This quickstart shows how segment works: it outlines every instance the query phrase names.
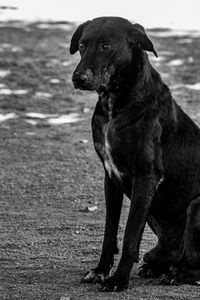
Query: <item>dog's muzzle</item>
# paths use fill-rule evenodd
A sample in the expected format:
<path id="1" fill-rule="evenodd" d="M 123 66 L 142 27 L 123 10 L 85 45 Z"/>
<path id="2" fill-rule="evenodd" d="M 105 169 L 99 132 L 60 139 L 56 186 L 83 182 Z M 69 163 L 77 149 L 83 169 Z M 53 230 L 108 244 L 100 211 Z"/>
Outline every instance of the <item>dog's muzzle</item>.
<path id="1" fill-rule="evenodd" d="M 96 86 L 95 85 L 94 77 L 92 72 L 91 69 L 87 68 L 84 72 L 77 71 L 75 70 L 73 74 L 72 79 L 74 86 L 76 89 L 89 90 L 95 90 Z"/>

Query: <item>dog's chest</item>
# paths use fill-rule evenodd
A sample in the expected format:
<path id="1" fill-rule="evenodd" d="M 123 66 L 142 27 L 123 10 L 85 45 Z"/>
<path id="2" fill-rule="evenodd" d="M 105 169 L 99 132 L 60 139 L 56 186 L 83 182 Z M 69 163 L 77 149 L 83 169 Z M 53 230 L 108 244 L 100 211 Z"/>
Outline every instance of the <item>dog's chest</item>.
<path id="1" fill-rule="evenodd" d="M 109 122 L 101 125 L 101 126 L 98 131 L 98 133 L 94 135 L 94 142 L 95 148 L 101 159 L 105 168 L 108 173 L 110 177 L 110 178 L 114 176 L 121 180 L 124 174 L 121 169 L 120 155 L 120 151 L 116 136 L 111 124 L 113 122 Z"/>
<path id="2" fill-rule="evenodd" d="M 116 157 L 119 156 L 119 150 L 116 146 L 116 149 L 113 144 L 114 144 L 112 140 L 109 136 L 109 128 L 105 128 L 104 141 L 103 149 L 104 155 L 103 157 L 104 161 L 104 166 L 108 173 L 111 178 L 113 174 L 120 180 L 123 176 L 123 172 L 120 171 L 118 164 L 119 158 Z"/>

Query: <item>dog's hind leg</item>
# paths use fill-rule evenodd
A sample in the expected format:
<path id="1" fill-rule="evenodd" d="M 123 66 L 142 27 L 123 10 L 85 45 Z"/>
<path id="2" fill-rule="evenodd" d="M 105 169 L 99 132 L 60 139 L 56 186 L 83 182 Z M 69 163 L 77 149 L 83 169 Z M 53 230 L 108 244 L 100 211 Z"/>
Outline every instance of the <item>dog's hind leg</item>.
<path id="1" fill-rule="evenodd" d="M 190 284 L 200 284 L 200 196 L 192 201 L 188 207 L 187 212 L 187 217 L 185 230 L 183 240 L 183 246 L 184 248 L 182 257 L 179 262 L 172 267 L 168 273 L 163 276 L 162 282 L 166 284 L 179 284 L 183 283 Z"/>
<path id="2" fill-rule="evenodd" d="M 166 251 L 159 245 L 157 245 L 157 246 L 144 255 L 143 259 L 144 263 L 140 266 L 138 273 L 139 276 L 145 278 L 157 278 L 159 277 L 164 273 L 170 269 L 171 263 L 167 258 L 168 258 L 168 255 Z"/>
<path id="3" fill-rule="evenodd" d="M 152 216 L 149 216 L 148 221 L 148 225 L 157 236 L 158 238 L 158 244 L 152 249 L 144 255 L 143 259 L 144 263 L 140 266 L 138 273 L 139 276 L 145 278 L 158 278 L 161 274 L 165 273 L 169 269 L 171 265 L 170 256 L 169 252 L 165 249 L 167 248 L 162 245 L 162 238 L 160 238 L 161 234 L 161 229 L 159 225 L 156 221 Z"/>
<path id="4" fill-rule="evenodd" d="M 105 228 L 103 245 L 100 260 L 97 267 L 86 273 L 82 280 L 83 283 L 101 283 L 105 281 L 105 280 L 110 274 L 114 261 L 114 254 L 118 254 L 117 241 L 117 235 L 120 216 L 123 198 L 123 194 L 121 190 L 117 184 L 112 180 L 106 172 L 105 177 L 105 189 L 106 211 L 106 221 Z"/>

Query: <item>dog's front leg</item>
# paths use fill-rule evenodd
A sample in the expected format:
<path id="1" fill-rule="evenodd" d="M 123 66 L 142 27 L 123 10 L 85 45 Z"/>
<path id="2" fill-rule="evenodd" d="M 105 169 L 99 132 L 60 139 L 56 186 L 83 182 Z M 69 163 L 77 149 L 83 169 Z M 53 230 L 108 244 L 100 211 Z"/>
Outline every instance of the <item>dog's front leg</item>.
<path id="1" fill-rule="evenodd" d="M 98 266 L 90 271 L 83 277 L 82 282 L 87 283 L 98 282 L 102 283 L 109 276 L 114 260 L 114 254 L 118 254 L 117 241 L 117 235 L 120 216 L 123 198 L 123 194 L 121 190 L 117 184 L 113 180 L 112 181 L 106 171 L 104 185 L 105 190 L 106 210 L 106 220 L 105 227 L 104 238 L 101 256 L 99 261 Z"/>
<path id="2" fill-rule="evenodd" d="M 141 176 L 135 178 L 133 183 L 132 190 L 131 202 L 128 219 L 125 232 L 122 255 L 117 269 L 114 275 L 110 277 L 106 280 L 104 285 L 103 290 L 108 291 L 120 291 L 125 289 L 128 287 L 129 277 L 132 266 L 134 262 L 138 262 L 139 252 L 139 247 L 151 204 L 153 196 L 155 192 L 156 186 L 158 182 L 158 178 L 154 172 L 147 175 Z"/>

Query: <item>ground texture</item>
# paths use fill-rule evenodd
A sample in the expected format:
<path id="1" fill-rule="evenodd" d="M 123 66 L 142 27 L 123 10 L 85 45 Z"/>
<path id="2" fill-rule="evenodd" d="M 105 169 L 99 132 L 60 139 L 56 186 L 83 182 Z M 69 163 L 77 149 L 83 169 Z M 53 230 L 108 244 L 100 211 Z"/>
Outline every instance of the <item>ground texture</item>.
<path id="1" fill-rule="evenodd" d="M 160 286 L 157 280 L 143 280 L 137 276 L 138 264 L 132 269 L 129 290 L 121 293 L 101 293 L 99 285 L 84 285 L 79 282 L 86 271 L 97 264 L 100 253 L 104 227 L 103 170 L 93 149 L 90 125 L 91 116 L 97 97 L 95 93 L 74 91 L 71 81 L 71 74 L 79 58 L 78 54 L 71 57 L 68 50 L 71 35 L 74 27 L 67 23 L 41 23 L 29 24 L 12 22 L 0 24 L 0 189 L 0 299 L 26 300 L 117 299 L 200 299 L 200 287 L 186 285 L 170 287 Z M 175 32 L 157 29 L 149 32 L 159 56 L 157 60 L 151 56 L 152 63 L 162 74 L 164 79 L 170 86 L 177 101 L 196 123 L 200 123 L 200 33 Z M 147 226 L 144 235 L 140 252 L 140 256 L 155 245 L 156 238 Z M 129 201 L 125 199 L 119 235 L 119 244 L 121 248 Z"/>

